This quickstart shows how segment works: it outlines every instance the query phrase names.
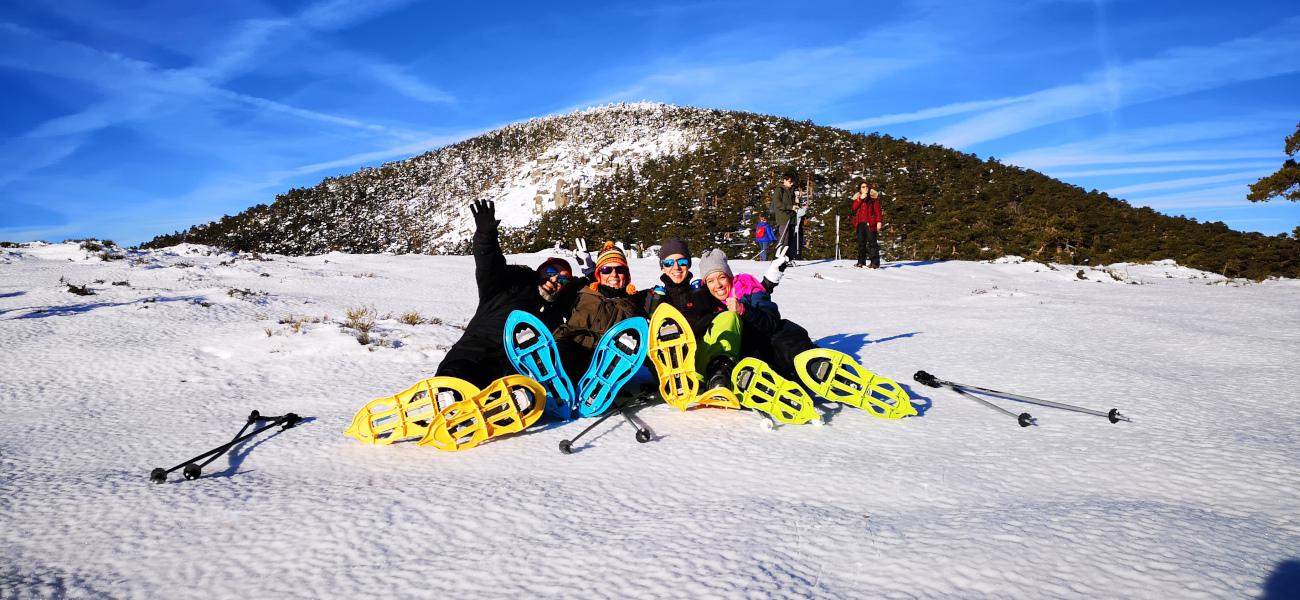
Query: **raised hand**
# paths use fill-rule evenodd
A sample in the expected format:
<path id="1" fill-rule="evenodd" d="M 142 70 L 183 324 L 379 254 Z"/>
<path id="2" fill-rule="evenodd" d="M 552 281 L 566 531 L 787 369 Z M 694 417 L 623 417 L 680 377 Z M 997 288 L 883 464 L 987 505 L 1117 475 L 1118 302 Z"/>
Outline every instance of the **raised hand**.
<path id="1" fill-rule="evenodd" d="M 470 209 L 475 221 L 476 228 L 480 229 L 495 228 L 500 222 L 495 219 L 495 209 L 494 202 L 490 200 L 478 200 L 470 204 Z"/>
<path id="2" fill-rule="evenodd" d="M 787 256 L 788 246 L 779 246 L 773 260 L 764 276 L 768 280 L 774 284 L 779 283 L 783 275 L 784 270 L 789 266 L 790 260 Z"/>
<path id="3" fill-rule="evenodd" d="M 586 246 L 585 240 L 578 237 L 575 241 L 575 258 L 578 262 L 581 270 L 584 276 L 590 276 L 595 272 L 596 266 Z"/>

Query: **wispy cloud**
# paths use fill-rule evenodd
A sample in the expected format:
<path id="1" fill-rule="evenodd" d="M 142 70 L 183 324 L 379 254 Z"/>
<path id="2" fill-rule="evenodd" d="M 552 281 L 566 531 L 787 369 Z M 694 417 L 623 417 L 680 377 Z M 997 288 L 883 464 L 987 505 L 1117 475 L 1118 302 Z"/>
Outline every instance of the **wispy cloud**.
<path id="1" fill-rule="evenodd" d="M 1206 47 L 1184 47 L 1164 52 L 1157 57 L 1119 64 L 1088 76 L 1083 82 L 1052 87 L 1028 95 L 987 101 L 1008 100 L 1008 105 L 987 111 L 927 135 L 926 139 L 952 147 L 963 148 L 1049 124 L 1094 114 L 1115 108 L 1272 76 L 1300 72 L 1300 62 L 1294 59 L 1300 55 L 1300 18 L 1291 18 L 1257 35 Z"/>
<path id="2" fill-rule="evenodd" d="M 860 94 L 882 79 L 936 60 L 944 51 L 943 36 L 920 22 L 891 24 L 839 44 L 789 48 L 762 57 L 738 59 L 710 55 L 700 48 L 727 47 L 729 42 L 743 36 L 737 32 L 731 32 L 653 64 L 639 67 L 640 74 L 630 83 L 608 93 L 574 104 L 574 108 L 624 101 L 653 100 L 697 106 L 744 109 L 755 109 L 794 116 L 808 114 L 827 104 Z"/>
<path id="3" fill-rule="evenodd" d="M 424 134 L 351 117 L 314 110 L 225 88 L 223 83 L 258 67 L 258 55 L 269 45 L 292 41 L 305 24 L 310 29 L 323 30 L 344 27 L 407 2 L 372 3 L 359 10 L 339 1 L 309 7 L 298 19 L 250 19 L 234 27 L 226 38 L 209 46 L 211 58 L 182 69 L 163 68 L 149 62 L 70 41 L 55 39 L 20 24 L 0 22 L 0 66 L 53 76 L 88 84 L 99 94 L 76 111 L 35 124 L 21 136 L 0 147 L 0 155 L 9 166 L 0 185 L 20 180 L 38 169 L 51 166 L 74 153 L 99 130 L 120 125 L 155 120 L 175 112 L 243 109 L 262 119 L 275 114 L 367 133 L 406 143 L 428 137 Z M 349 51 L 347 65 L 405 96 L 427 102 L 451 102 L 451 96 L 410 76 L 401 69 Z"/>
<path id="4" fill-rule="evenodd" d="M 1060 178 L 1075 178 L 1102 177 L 1124 175 L 1158 174 L 1171 173 L 1216 171 L 1238 169 L 1248 169 L 1265 170 L 1277 167 L 1277 162 L 1238 162 L 1216 163 L 1174 164 L 1144 166 L 1138 167 L 1124 167 L 1071 171 L 1052 171 L 1053 176 Z"/>
<path id="5" fill-rule="evenodd" d="M 1219 175 L 1163 180 L 1154 182 L 1117 187 L 1107 190 L 1111 195 L 1121 197 L 1136 193 L 1154 191 L 1193 188 L 1213 184 L 1233 181 L 1251 183 L 1269 172 L 1265 169 L 1259 169 Z"/>
<path id="6" fill-rule="evenodd" d="M 1259 140 L 1271 133 L 1284 132 L 1292 125 L 1293 115 L 1281 113 L 1263 113 L 1231 119 L 1184 122 L 1137 128 L 1065 144 L 1022 150 L 1003 157 L 1005 162 L 1029 168 L 1040 169 L 1072 165 L 1100 165 L 1210 161 L 1273 158 L 1281 156 L 1280 150 L 1267 149 Z"/>
<path id="7" fill-rule="evenodd" d="M 1248 192 L 1247 183 L 1235 185 L 1221 186 L 1196 190 L 1192 192 L 1131 197 L 1126 199 L 1132 204 L 1149 207 L 1160 210 L 1207 208 L 1214 207 L 1228 207 L 1246 204 L 1245 197 Z"/>
<path id="8" fill-rule="evenodd" d="M 1028 97 L 1013 97 L 980 101 L 960 102 L 922 110 L 847 121 L 832 124 L 833 127 L 852 130 L 872 128 L 890 125 L 922 121 L 988 110 L 1024 101 Z"/>

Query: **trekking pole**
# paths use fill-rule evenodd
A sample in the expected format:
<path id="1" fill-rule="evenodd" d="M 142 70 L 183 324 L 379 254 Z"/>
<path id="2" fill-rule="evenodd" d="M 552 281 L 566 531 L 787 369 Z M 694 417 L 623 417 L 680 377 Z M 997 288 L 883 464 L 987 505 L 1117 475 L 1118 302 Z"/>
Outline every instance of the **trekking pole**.
<path id="1" fill-rule="evenodd" d="M 1116 423 L 1120 421 L 1131 422 L 1131 419 L 1121 414 L 1116 407 L 1107 412 L 1056 402 L 1003 392 L 996 390 L 941 380 L 924 371 L 918 371 L 913 377 L 919 382 L 932 387 L 937 387 L 945 385 L 953 389 L 961 388 L 970 391 L 974 391 L 1027 403 L 1098 416 L 1105 417 L 1112 423 Z"/>
<path id="2" fill-rule="evenodd" d="M 619 408 L 619 411 L 628 423 L 636 430 L 635 434 L 635 438 L 638 443 L 646 443 L 652 440 L 652 435 L 648 428 L 637 422 L 633 417 L 632 412 L 649 404 L 650 400 L 644 398 L 637 402 L 633 402 Z"/>
<path id="3" fill-rule="evenodd" d="M 1025 427 L 1032 425 L 1037 425 L 1036 419 L 1026 412 L 1018 415 L 986 400 L 973 395 L 957 387 L 951 387 L 952 390 L 962 396 L 978 402 L 992 409 L 1017 419 L 1020 426 Z"/>
<path id="4" fill-rule="evenodd" d="M 562 454 L 571 454 L 573 443 L 608 419 L 616 414 L 622 415 L 637 431 L 636 437 L 638 442 L 644 443 L 650 440 L 650 435 L 648 431 L 644 430 L 631 419 L 624 411 L 628 408 L 641 406 L 644 403 L 633 403 L 610 410 L 584 429 L 571 439 L 564 439 L 559 442 L 559 449 Z"/>
<path id="5" fill-rule="evenodd" d="M 185 479 L 192 480 L 199 478 L 202 472 L 202 466 L 206 466 L 240 442 L 253 437 L 269 429 L 283 425 L 282 430 L 286 430 L 298 424 L 302 419 L 294 413 L 273 417 L 262 417 L 258 411 L 254 410 L 249 415 L 244 426 L 236 436 L 226 443 L 180 463 L 168 469 L 164 469 L 160 467 L 153 469 L 150 474 L 150 480 L 158 484 L 165 483 L 168 474 L 184 466 L 183 474 Z M 244 433 L 252 423 L 270 421 L 270 423 L 244 435 Z M 194 464 L 206 456 L 207 460 L 200 464 Z"/>
<path id="6" fill-rule="evenodd" d="M 835 260 L 837 261 L 841 260 L 840 241 L 840 215 L 836 215 L 836 225 L 835 248 Z"/>

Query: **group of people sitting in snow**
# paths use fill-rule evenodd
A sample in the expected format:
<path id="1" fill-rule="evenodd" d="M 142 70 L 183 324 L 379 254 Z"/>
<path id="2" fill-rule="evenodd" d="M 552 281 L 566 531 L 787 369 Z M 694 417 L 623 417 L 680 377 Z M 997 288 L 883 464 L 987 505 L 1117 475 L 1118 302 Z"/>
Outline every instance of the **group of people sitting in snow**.
<path id="1" fill-rule="evenodd" d="M 435 375 L 460 378 L 480 387 L 515 371 L 503 346 L 502 332 L 512 310 L 530 312 L 553 332 L 564 369 L 575 382 L 588 367 L 597 341 L 614 325 L 633 316 L 649 317 L 660 303 L 668 303 L 679 310 L 691 325 L 697 339 L 696 370 L 710 387 L 729 387 L 732 368 L 741 357 L 756 357 L 768 363 L 778 373 L 788 378 L 795 375 L 794 356 L 815 346 L 804 327 L 782 318 L 772 295 L 789 263 L 784 246 L 780 247 L 762 279 L 733 272 L 722 249 L 709 250 L 700 257 L 696 280 L 695 262 L 685 240 L 665 239 L 658 249 L 660 271 L 658 284 L 639 290 L 633 285 L 625 251 L 608 241 L 592 256 L 579 241 L 577 256 L 582 275 L 575 275 L 572 265 L 565 258 L 549 257 L 535 268 L 507 264 L 500 246 L 494 203 L 478 200 L 471 207 L 476 227 L 472 242 L 479 304 L 461 339 L 450 349 Z"/>
<path id="2" fill-rule="evenodd" d="M 494 203 L 481 199 L 470 206 L 476 226 L 472 242 L 479 305 L 463 333 L 439 364 L 435 376 L 393 396 L 372 400 L 357 413 L 345 434 L 366 443 L 385 444 L 420 435 L 419 445 L 452 451 L 469 448 L 486 439 L 521 431 L 541 418 L 543 397 L 546 411 L 561 419 L 602 414 L 647 358 L 650 365 L 640 372 L 657 376 L 662 399 L 682 411 L 692 404 L 763 411 L 772 423 L 798 424 L 821 419 L 812 396 L 866 410 L 878 418 L 895 419 L 917 414 L 902 386 L 863 368 L 853 356 L 816 346 L 804 328 L 782 316 L 772 296 L 790 263 L 789 244 L 779 245 L 762 278 L 733 271 L 723 249 L 705 251 L 696 262 L 685 240 L 664 239 L 658 248 L 659 282 L 643 289 L 633 286 L 629 260 L 621 248 L 608 241 L 593 255 L 577 240 L 578 274 L 568 259 L 550 255 L 535 268 L 508 264 L 501 248 Z M 879 227 L 878 196 L 865 184 L 854 206 L 877 202 L 875 226 L 857 226 L 874 234 Z M 782 189 L 789 193 L 793 182 L 787 177 Z M 693 337 L 683 337 L 687 325 Z"/>

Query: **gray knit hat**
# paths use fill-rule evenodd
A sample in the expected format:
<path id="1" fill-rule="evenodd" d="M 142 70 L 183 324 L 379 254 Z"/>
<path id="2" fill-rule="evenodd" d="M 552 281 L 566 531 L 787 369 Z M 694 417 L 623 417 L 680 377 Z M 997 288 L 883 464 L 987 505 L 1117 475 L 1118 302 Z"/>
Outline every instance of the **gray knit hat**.
<path id="1" fill-rule="evenodd" d="M 701 279 L 707 279 L 710 274 L 717 272 L 723 272 L 729 277 L 734 276 L 729 266 L 725 252 L 721 249 L 715 248 L 704 253 L 700 261 Z"/>
<path id="2" fill-rule="evenodd" d="M 677 238 L 668 238 L 663 241 L 658 252 L 659 259 L 662 260 L 674 254 L 680 254 L 688 258 L 692 257 L 685 241 Z"/>

